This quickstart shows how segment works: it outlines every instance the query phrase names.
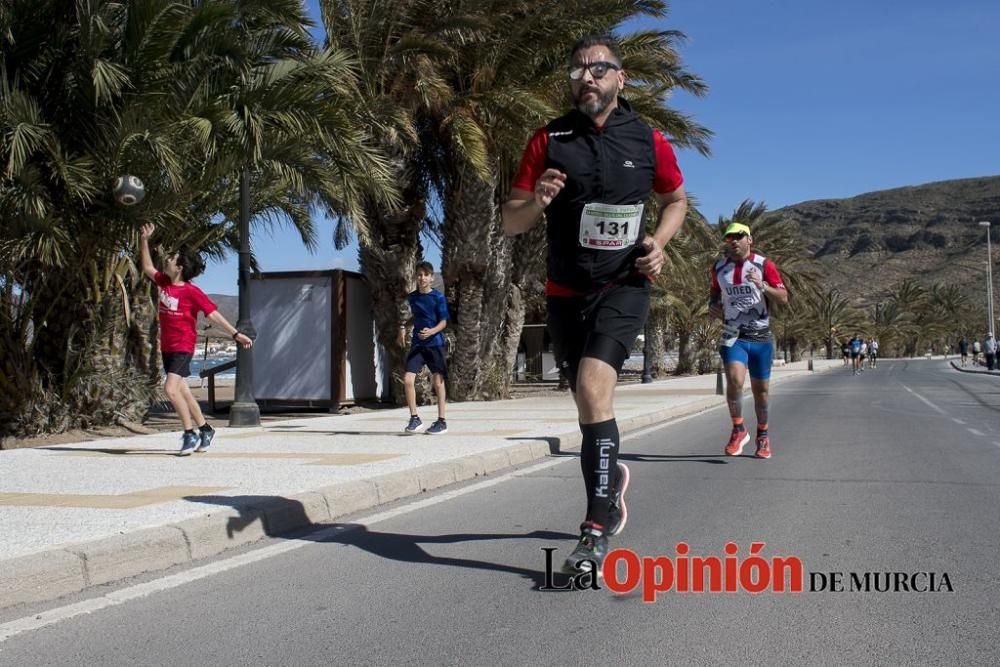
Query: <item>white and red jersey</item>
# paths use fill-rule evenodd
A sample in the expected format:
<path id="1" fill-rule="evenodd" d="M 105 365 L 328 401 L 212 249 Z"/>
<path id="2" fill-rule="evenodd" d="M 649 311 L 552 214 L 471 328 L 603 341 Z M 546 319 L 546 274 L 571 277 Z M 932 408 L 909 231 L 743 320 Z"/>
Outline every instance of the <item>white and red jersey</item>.
<path id="1" fill-rule="evenodd" d="M 757 272 L 765 283 L 776 288 L 785 288 L 782 279 L 773 261 L 757 253 L 751 253 L 747 259 L 741 260 L 727 257 L 719 259 L 713 266 L 711 276 L 712 296 L 719 295 L 723 310 L 725 324 L 738 328 L 740 338 L 761 340 L 770 338 L 768 302 L 763 290 L 756 287 L 746 276 L 751 272 Z"/>

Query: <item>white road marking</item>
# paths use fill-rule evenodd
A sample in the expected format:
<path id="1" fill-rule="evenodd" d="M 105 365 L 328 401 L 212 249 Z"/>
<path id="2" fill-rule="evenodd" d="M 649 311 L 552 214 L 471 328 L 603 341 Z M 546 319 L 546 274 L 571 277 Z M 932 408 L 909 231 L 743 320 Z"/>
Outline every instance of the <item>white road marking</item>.
<path id="1" fill-rule="evenodd" d="M 936 411 L 940 414 L 945 415 L 945 411 L 932 402 L 922 396 L 910 388 L 900 382 L 901 386 L 917 398 Z"/>
<path id="2" fill-rule="evenodd" d="M 336 526 L 318 530 L 310 534 L 310 540 L 295 540 L 260 548 L 250 552 L 107 593 L 101 596 L 26 617 L 0 625 L 0 643 L 20 634 L 40 629 L 80 615 L 87 614 L 184 585 L 202 579 L 293 551 L 340 534 L 346 533 L 501 484 L 514 478 L 531 474 L 573 460 L 565 458 L 559 458 L 520 469 L 452 491 L 408 503 L 399 507 L 356 519 L 350 527 Z M 626 434 L 621 439 L 622 443 L 691 419 L 724 406 L 724 404 Z"/>
<path id="3" fill-rule="evenodd" d="M 953 421 L 956 423 L 961 425 L 965 425 L 966 422 L 957 418 L 952 418 L 952 422 Z"/>
<path id="4" fill-rule="evenodd" d="M 966 430 L 973 434 L 977 436 L 984 436 L 984 434 L 976 429 L 969 427 L 968 426 Z"/>

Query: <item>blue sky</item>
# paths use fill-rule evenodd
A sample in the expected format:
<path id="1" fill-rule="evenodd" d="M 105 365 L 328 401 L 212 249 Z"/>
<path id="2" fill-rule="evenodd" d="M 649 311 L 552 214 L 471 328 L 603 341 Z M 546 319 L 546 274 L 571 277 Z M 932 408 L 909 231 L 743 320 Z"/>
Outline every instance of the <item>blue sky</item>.
<path id="1" fill-rule="evenodd" d="M 703 99 L 680 93 L 669 102 L 715 132 L 710 159 L 691 151 L 677 151 L 687 188 L 699 198 L 701 211 L 711 220 L 731 212 L 745 198 L 766 202 L 771 209 L 806 200 L 847 197 L 870 191 L 941 180 L 1000 174 L 1000 48 L 1000 3 L 995 0 L 838 0 L 674 0 L 666 22 L 641 21 L 631 27 L 678 29 L 690 38 L 681 53 L 688 69 L 704 78 L 711 90 Z M 315 255 L 307 252 L 292 230 L 259 231 L 253 241 L 264 271 L 340 268 L 357 269 L 357 247 L 336 251 L 332 242 L 332 222 L 318 219 L 321 243 Z M 223 262 L 212 262 L 198 284 L 209 293 L 235 294 L 238 279 L 234 254 Z M 432 249 L 429 259 L 438 267 L 439 255 Z M 313 13 L 316 0 L 304 0 Z"/>

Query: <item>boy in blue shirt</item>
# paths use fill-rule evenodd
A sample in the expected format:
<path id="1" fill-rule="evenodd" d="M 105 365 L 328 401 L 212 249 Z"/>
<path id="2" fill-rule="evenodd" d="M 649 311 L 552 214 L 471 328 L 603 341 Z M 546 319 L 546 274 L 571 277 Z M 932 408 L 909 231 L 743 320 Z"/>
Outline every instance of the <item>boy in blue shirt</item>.
<path id="1" fill-rule="evenodd" d="M 446 299 L 441 292 L 432 288 L 433 266 L 427 261 L 418 264 L 416 270 L 417 290 L 407 295 L 412 317 L 412 337 L 411 348 L 406 360 L 404 380 L 405 393 L 411 417 L 404 430 L 408 433 L 416 433 L 423 429 L 423 424 L 417 413 L 415 386 L 416 375 L 426 365 L 432 373 L 433 387 L 437 398 L 438 418 L 426 432 L 434 435 L 447 433 L 445 413 L 447 367 L 444 336 L 441 332 L 446 328 L 449 316 Z M 406 325 L 400 325 L 400 345 L 405 344 Z"/>

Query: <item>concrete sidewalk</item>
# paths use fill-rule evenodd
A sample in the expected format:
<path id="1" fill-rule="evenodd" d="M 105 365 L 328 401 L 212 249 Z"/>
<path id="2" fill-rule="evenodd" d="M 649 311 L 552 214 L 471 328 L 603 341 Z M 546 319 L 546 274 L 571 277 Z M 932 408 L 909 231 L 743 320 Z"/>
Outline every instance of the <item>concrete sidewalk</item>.
<path id="1" fill-rule="evenodd" d="M 564 396 L 489 402 L 456 403 L 448 406 L 449 433 L 439 436 L 403 434 L 408 415 L 406 408 L 366 413 L 272 422 L 255 429 L 220 429 L 209 452 L 178 458 L 179 440 L 176 433 L 152 435 L 0 452 L 0 533 L 5 537 L 0 554 L 0 607 L 51 599 L 94 586 L 212 556 L 231 548 L 518 465 L 579 447 L 580 438 L 574 405 L 568 393 Z M 724 397 L 716 394 L 716 374 L 621 386 L 616 397 L 617 416 L 622 433 L 724 404 Z M 774 384 L 810 374 L 805 361 L 774 368 L 772 380 Z M 842 361 L 815 360 L 816 372 L 841 367 Z M 426 425 L 437 415 L 433 405 L 420 409 Z"/>

